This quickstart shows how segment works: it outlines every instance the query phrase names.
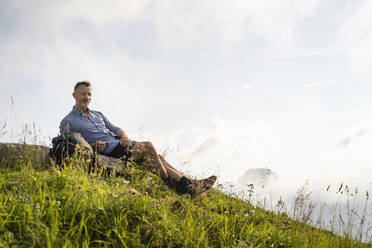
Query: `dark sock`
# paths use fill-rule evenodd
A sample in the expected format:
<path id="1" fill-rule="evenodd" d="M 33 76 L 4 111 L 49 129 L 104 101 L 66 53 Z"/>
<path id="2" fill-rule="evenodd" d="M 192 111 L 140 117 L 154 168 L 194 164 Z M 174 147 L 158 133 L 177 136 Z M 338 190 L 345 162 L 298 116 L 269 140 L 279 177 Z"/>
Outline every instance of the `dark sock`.
<path id="1" fill-rule="evenodd" d="M 183 176 L 178 183 L 179 185 L 186 186 L 192 183 L 190 179 L 186 178 L 187 177 Z"/>
<path id="2" fill-rule="evenodd" d="M 169 178 L 164 179 L 165 184 L 170 187 L 174 188 L 180 185 L 186 185 L 190 183 L 191 183 L 191 181 L 185 177 L 183 177 L 178 181 L 177 181 L 173 179 L 169 176 L 167 177 Z"/>
<path id="3" fill-rule="evenodd" d="M 172 188 L 176 186 L 176 185 L 172 179 L 168 176 L 168 178 L 164 179 L 165 184 L 169 187 L 173 187 Z"/>
<path id="4" fill-rule="evenodd" d="M 177 184 L 176 188 L 176 192 L 180 194 L 185 194 L 187 190 L 186 186 L 192 183 L 190 179 L 189 179 L 184 176 L 183 176 Z"/>

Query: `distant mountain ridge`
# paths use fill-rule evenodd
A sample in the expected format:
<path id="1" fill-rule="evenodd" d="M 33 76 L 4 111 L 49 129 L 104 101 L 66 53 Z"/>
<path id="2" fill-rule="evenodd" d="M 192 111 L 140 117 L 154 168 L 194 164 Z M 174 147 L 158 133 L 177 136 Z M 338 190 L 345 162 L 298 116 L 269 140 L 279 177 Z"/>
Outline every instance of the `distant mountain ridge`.
<path id="1" fill-rule="evenodd" d="M 261 187 L 266 185 L 271 182 L 271 181 L 276 180 L 279 178 L 278 174 L 266 167 L 264 168 L 251 168 L 249 169 L 239 178 L 238 183 L 240 185 L 245 186 L 249 184 L 252 184 L 258 187 Z"/>

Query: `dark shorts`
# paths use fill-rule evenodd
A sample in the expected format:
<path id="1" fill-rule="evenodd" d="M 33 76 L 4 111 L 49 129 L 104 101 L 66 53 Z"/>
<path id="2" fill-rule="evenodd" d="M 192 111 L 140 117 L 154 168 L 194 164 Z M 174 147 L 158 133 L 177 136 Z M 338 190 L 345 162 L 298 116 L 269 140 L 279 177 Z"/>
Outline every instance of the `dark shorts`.
<path id="1" fill-rule="evenodd" d="M 111 152 L 107 154 L 107 156 L 115 158 L 122 158 L 126 161 L 128 161 L 128 160 L 131 156 L 132 155 L 130 150 L 133 148 L 136 143 L 137 142 L 132 140 L 132 145 L 130 146 L 124 147 L 119 143 Z"/>

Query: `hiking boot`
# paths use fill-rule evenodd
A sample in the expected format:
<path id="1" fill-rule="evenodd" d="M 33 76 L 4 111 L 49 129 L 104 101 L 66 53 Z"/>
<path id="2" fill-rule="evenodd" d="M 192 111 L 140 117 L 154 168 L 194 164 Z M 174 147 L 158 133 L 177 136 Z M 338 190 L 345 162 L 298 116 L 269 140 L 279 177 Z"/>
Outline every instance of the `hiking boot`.
<path id="1" fill-rule="evenodd" d="M 176 188 L 176 192 L 180 194 L 188 194 L 193 197 L 197 196 L 211 188 L 215 182 L 217 178 L 216 176 L 211 176 L 207 178 L 200 180 L 190 180 L 185 177 L 182 177 L 179 183 Z"/>

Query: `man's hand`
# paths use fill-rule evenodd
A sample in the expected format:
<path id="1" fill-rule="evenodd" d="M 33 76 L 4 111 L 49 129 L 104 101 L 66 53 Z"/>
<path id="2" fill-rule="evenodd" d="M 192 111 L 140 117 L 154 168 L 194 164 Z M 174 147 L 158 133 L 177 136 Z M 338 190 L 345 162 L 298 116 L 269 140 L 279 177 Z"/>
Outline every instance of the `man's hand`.
<path id="1" fill-rule="evenodd" d="M 124 147 L 131 146 L 132 143 L 128 136 L 124 135 L 125 136 L 121 136 L 120 139 L 120 144 Z"/>
<path id="2" fill-rule="evenodd" d="M 121 146 L 126 147 L 131 146 L 132 144 L 131 140 L 129 138 L 125 132 L 121 129 L 119 128 L 118 132 L 117 130 L 117 135 L 120 136 L 120 142 Z"/>
<path id="3" fill-rule="evenodd" d="M 107 145 L 105 141 L 98 141 L 94 143 L 89 144 L 92 146 L 93 150 L 97 150 L 98 152 L 102 153 L 106 147 L 106 145 Z"/>

